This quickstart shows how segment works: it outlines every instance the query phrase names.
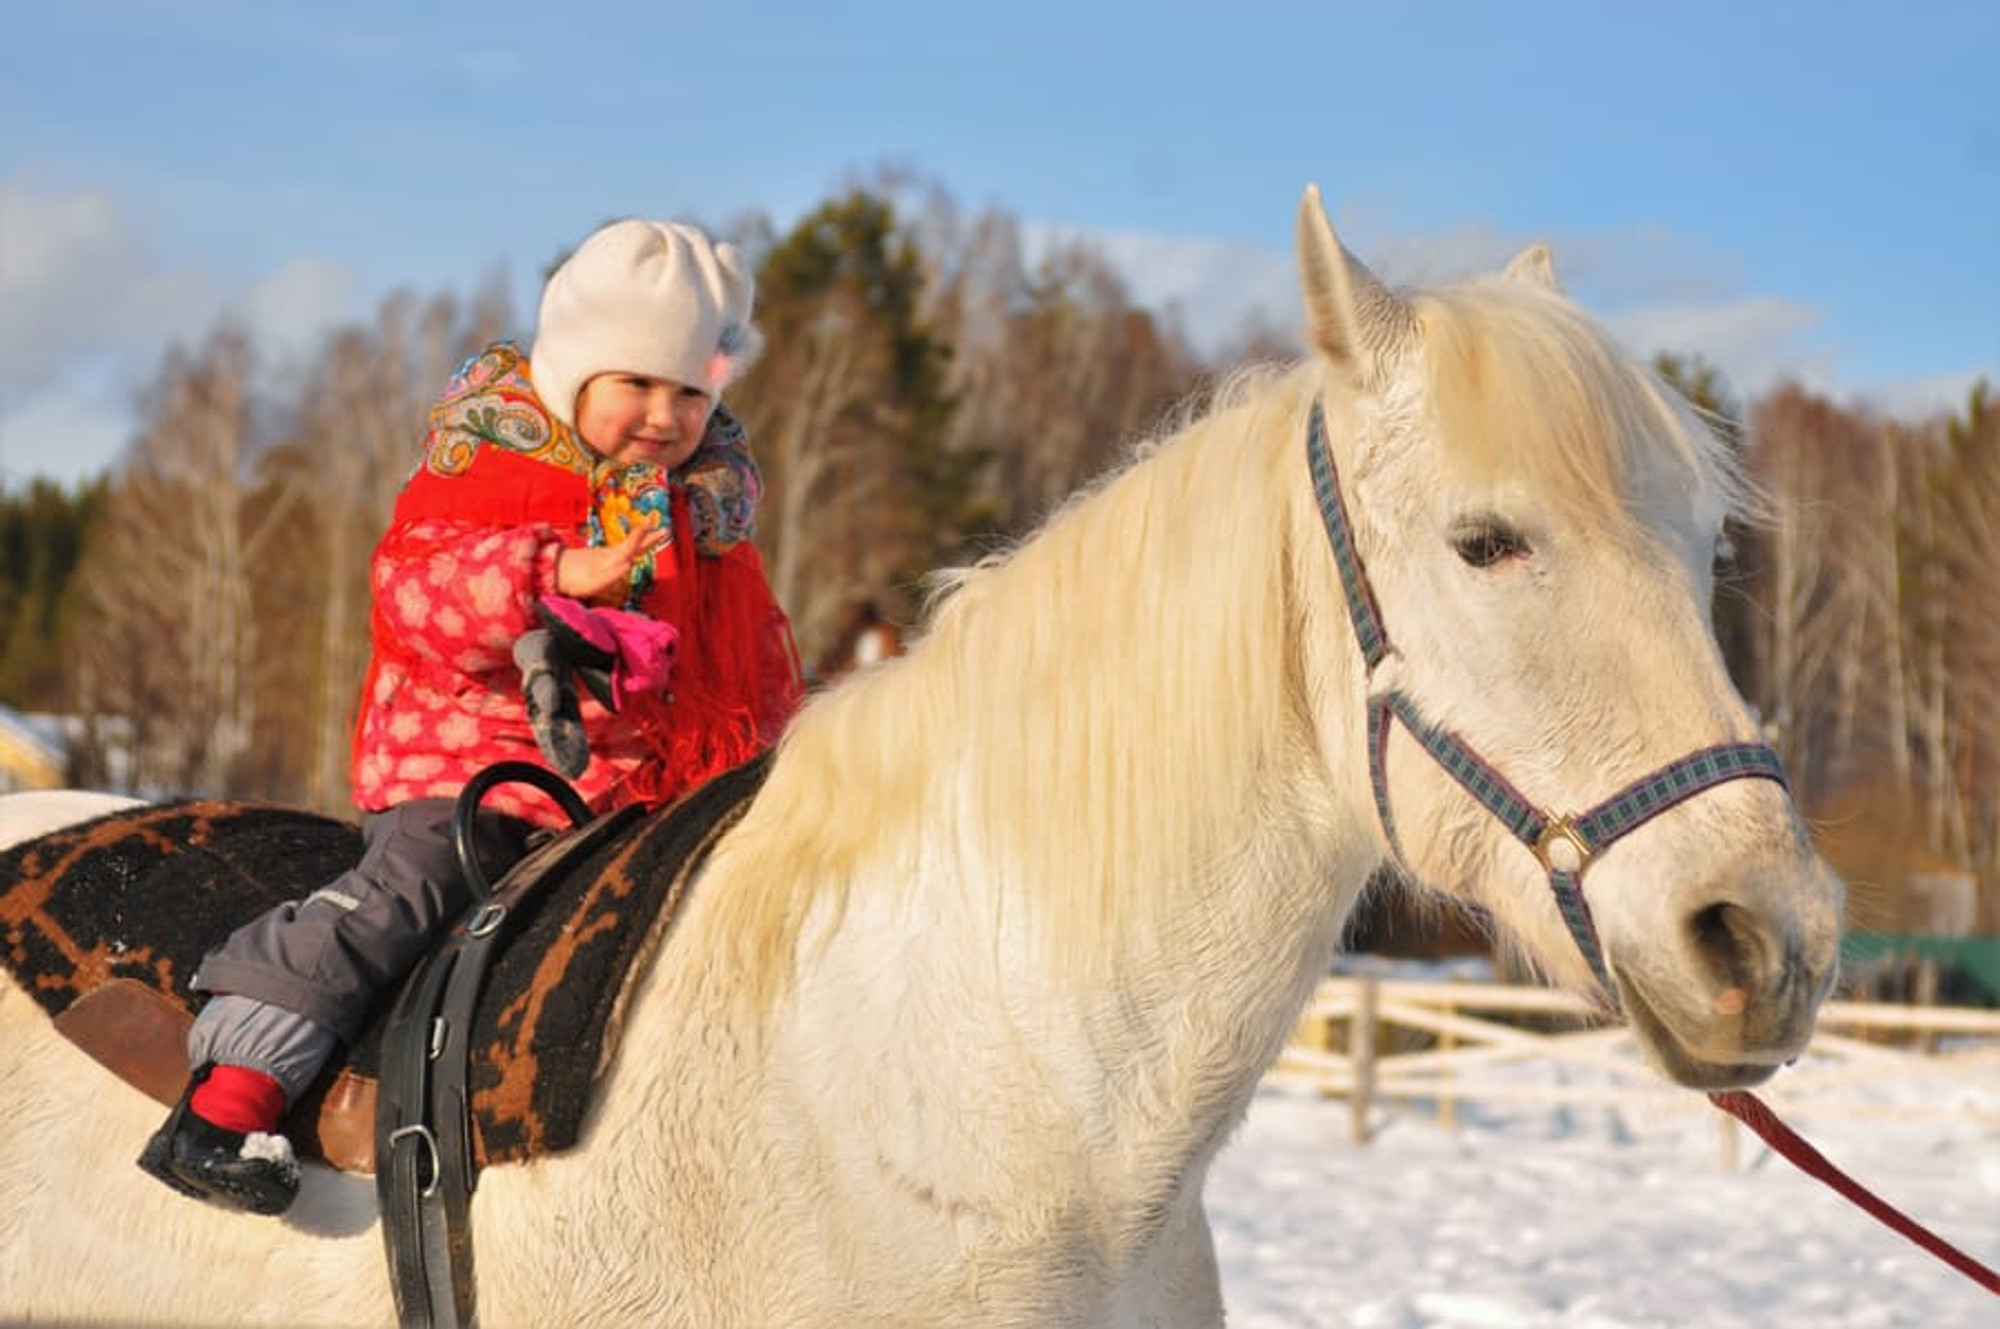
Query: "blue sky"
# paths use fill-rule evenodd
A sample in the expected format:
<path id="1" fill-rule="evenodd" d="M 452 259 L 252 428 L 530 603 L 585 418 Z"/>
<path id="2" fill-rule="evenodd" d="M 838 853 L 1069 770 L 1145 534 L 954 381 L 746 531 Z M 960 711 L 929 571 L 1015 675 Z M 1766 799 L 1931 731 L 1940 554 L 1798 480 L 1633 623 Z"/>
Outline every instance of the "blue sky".
<path id="1" fill-rule="evenodd" d="M 1385 2 L 925 3 L 445 3 L 426 0 L 309 5 L 270 0 L 0 0 L 0 485 L 43 474 L 66 482 L 109 465 L 131 433 L 134 397 L 173 340 L 198 341 L 225 311 L 247 320 L 280 358 L 338 322 L 366 317 L 389 290 L 465 290 L 501 270 L 527 319 L 541 265 L 605 216 L 643 212 L 722 224 L 755 210 L 785 227 L 851 179 L 897 163 L 944 187 L 965 212 L 996 206 L 1046 236 L 1092 238 L 1122 266 L 1138 298 L 1173 308 L 1198 344 L 1221 342 L 1254 313 L 1287 330 L 1298 324 L 1289 237 L 1300 190 L 1317 181 L 1347 244 L 1392 281 L 1428 281 L 1496 267 L 1528 242 L 1551 243 L 1564 284 L 1637 350 L 1703 354 L 1744 397 L 1785 379 L 1904 416 L 1960 403 L 1974 378 L 2000 376 L 2000 4 L 1979 0 Z"/>

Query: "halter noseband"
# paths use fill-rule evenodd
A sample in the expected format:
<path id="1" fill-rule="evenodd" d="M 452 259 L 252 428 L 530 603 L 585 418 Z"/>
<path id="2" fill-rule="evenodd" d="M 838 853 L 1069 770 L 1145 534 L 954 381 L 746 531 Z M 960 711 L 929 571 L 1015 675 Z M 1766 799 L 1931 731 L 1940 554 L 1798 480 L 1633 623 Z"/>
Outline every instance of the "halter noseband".
<path id="1" fill-rule="evenodd" d="M 1632 783 L 1580 815 L 1558 816 L 1537 808 L 1457 734 L 1429 723 L 1414 702 L 1396 688 L 1376 694 L 1371 686 L 1367 722 L 1371 781 L 1378 815 L 1392 852 L 1403 861 L 1386 779 L 1387 744 L 1392 720 L 1397 720 L 1460 785 L 1533 853 L 1547 875 L 1564 923 L 1598 979 L 1604 998 L 1615 1011 L 1618 1001 L 1582 886 L 1584 870 L 1610 845 L 1650 819 L 1713 786 L 1738 778 L 1762 778 L 1785 784 L 1781 761 L 1768 744 L 1727 743 L 1693 752 Z M 1322 409 L 1316 400 L 1310 414 L 1307 448 L 1314 489 L 1346 597 L 1350 618 L 1371 682 L 1377 666 L 1391 654 L 1388 637 L 1355 543 L 1325 434 Z"/>

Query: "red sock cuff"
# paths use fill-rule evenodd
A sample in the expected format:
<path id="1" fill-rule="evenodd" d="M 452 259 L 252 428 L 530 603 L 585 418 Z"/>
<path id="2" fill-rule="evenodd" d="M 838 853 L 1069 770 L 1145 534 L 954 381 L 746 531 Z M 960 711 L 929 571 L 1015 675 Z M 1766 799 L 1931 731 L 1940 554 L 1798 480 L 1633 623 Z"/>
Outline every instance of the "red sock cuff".
<path id="1" fill-rule="evenodd" d="M 198 1116 L 218 1127 L 242 1133 L 276 1131 L 285 1107 L 284 1091 L 277 1081 L 267 1074 L 247 1068 L 217 1065 L 190 1098 L 189 1108 Z"/>

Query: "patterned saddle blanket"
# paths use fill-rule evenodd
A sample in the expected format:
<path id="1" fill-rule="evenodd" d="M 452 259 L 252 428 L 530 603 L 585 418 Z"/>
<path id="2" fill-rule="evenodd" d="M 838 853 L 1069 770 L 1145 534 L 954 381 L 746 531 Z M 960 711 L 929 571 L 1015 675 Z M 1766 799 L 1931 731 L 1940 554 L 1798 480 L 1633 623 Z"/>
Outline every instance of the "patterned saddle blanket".
<path id="1" fill-rule="evenodd" d="M 303 896 L 359 861 L 360 830 L 343 821 L 276 805 L 230 801 L 180 801 L 123 810 L 0 852 L 0 963 L 33 995 L 61 1032 L 115 1073 L 168 1106 L 178 1100 L 187 1076 L 186 1036 L 201 997 L 187 987 L 201 959 L 234 928 L 277 903 Z M 630 818 L 583 855 L 566 859 L 515 913 L 513 933 L 492 963 L 474 1018 L 468 1076 L 475 1166 L 524 1160 L 574 1145 L 597 1074 L 615 1051 L 615 1012 L 627 984 L 668 930 L 673 908 L 708 846 L 735 820 L 761 783 L 765 762 L 759 759 L 724 775 L 674 805 Z M 301 1153 L 350 1172 L 373 1172 L 375 1096 L 381 1057 L 381 1028 L 396 994 L 386 992 L 368 1033 L 334 1059 L 312 1093 L 291 1107 L 285 1128 Z"/>

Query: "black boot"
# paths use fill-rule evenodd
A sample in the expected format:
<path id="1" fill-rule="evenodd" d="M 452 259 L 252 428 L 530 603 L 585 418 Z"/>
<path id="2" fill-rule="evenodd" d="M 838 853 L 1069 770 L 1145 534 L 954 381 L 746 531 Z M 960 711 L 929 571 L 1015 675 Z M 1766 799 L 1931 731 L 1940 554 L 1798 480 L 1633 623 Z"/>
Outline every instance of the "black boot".
<path id="1" fill-rule="evenodd" d="M 196 1087 L 206 1078 L 210 1067 L 204 1066 L 196 1071 L 165 1123 L 153 1135 L 138 1158 L 138 1166 L 182 1194 L 258 1214 L 281 1215 L 297 1196 L 301 1173 L 288 1141 L 282 1135 L 236 1132 L 214 1125 L 190 1110 L 189 1101 Z"/>

